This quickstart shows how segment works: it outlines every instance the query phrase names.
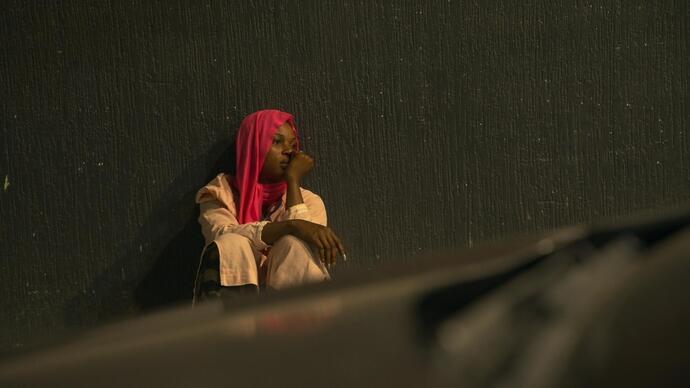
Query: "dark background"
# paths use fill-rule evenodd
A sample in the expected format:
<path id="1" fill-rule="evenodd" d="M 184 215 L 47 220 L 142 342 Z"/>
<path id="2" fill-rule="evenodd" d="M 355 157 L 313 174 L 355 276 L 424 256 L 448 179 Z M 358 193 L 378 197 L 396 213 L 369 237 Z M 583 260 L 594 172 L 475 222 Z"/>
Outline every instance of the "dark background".
<path id="1" fill-rule="evenodd" d="M 687 204 L 690 199 L 688 68 L 690 35 L 690 14 L 687 1 L 347 1 L 343 2 L 225 1 L 10 1 L 1 5 L 0 28 L 3 37 L 0 76 L 2 142 L 0 146 L 0 262 L 0 353 L 7 355 L 67 332 L 138 314 L 174 302 L 189 300 L 193 273 L 202 244 L 193 197 L 197 189 L 228 164 L 223 162 L 236 127 L 245 115 L 260 108 L 278 108 L 294 113 L 308 152 L 314 155 L 318 165 L 306 185 L 324 197 L 331 225 L 346 241 L 351 262 L 338 270 L 369 270 L 381 263 L 406 262 L 424 252 L 535 232 L 577 223 L 617 219 L 636 212 Z"/>

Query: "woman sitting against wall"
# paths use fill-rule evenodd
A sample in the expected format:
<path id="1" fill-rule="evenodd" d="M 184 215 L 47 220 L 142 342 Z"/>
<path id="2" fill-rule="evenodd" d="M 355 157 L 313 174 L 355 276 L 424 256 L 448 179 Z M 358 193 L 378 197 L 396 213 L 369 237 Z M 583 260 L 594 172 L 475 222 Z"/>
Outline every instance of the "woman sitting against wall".
<path id="1" fill-rule="evenodd" d="M 297 131 L 292 115 L 278 110 L 261 110 L 251 114 L 242 121 L 236 139 L 236 172 L 234 176 L 222 173 L 197 192 L 196 201 L 200 207 L 199 221 L 206 242 L 195 281 L 194 297 L 196 301 L 218 296 L 256 293 L 261 289 L 281 289 L 305 283 L 323 281 L 330 278 L 328 267 L 335 265 L 338 254 L 345 256 L 343 245 L 337 235 L 328 227 L 325 207 L 319 196 L 301 187 L 301 180 L 312 170 L 314 163 L 312 158 L 299 150 Z"/>

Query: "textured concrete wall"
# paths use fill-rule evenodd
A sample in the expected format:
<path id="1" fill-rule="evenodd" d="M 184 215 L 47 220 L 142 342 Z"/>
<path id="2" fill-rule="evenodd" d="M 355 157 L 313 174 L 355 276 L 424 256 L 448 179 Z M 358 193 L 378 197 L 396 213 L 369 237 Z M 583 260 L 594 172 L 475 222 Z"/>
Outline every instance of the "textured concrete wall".
<path id="1" fill-rule="evenodd" d="M 86 327 L 186 298 L 201 242 L 192 195 L 222 166 L 230 136 L 243 116 L 258 108 L 279 107 L 295 114 L 306 144 L 318 164 L 307 185 L 324 197 L 332 225 L 348 244 L 353 267 L 374 268 L 379 262 L 402 261 L 420 252 L 583 222 L 620 217 L 632 212 L 688 203 L 690 199 L 689 103 L 690 17 L 687 1 L 368 1 L 323 2 L 245 1 L 169 1 L 33 2 L 6 0 L 1 7 L 0 28 L 3 37 L 0 76 L 2 142 L 0 146 L 0 271 L 1 297 L 0 349 L 7 354 L 69 329 Z"/>

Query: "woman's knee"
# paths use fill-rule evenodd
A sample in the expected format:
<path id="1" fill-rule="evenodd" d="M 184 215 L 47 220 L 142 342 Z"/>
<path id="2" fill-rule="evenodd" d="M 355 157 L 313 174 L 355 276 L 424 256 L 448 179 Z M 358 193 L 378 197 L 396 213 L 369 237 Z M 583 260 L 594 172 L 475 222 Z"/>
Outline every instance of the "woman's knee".
<path id="1" fill-rule="evenodd" d="M 292 235 L 285 235 L 274 242 L 273 247 L 275 249 L 297 249 L 308 250 L 307 244 L 302 240 Z"/>
<path id="2" fill-rule="evenodd" d="M 252 249 L 250 240 L 246 237 L 235 233 L 225 233 L 214 240 L 214 244 L 221 246 L 225 250 L 240 250 L 244 251 L 247 250 L 251 251 Z"/>

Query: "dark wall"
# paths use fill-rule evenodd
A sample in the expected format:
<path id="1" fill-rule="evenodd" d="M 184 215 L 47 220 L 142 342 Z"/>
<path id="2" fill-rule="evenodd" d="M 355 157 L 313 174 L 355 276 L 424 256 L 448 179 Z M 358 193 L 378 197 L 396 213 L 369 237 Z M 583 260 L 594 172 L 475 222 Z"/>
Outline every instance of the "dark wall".
<path id="1" fill-rule="evenodd" d="M 192 196 L 222 167 L 231 136 L 243 116 L 259 108 L 277 107 L 294 113 L 308 152 L 314 155 L 318 164 L 308 183 L 327 203 L 331 225 L 347 243 L 352 268 L 372 268 L 384 261 L 402 262 L 420 252 L 548 229 L 563 225 L 622 217 L 630 213 L 688 203 L 690 196 L 689 102 L 690 16 L 687 1 L 400 1 L 294 2 L 272 1 L 173 1 L 33 2 L 4 0 L 0 20 L 3 39 L 0 72 L 2 139 L 0 146 L 0 281 L 2 285 L 0 347 L 4 353 L 26 348 L 63 331 L 90 326 L 189 298 L 192 272 L 202 244 Z"/>

